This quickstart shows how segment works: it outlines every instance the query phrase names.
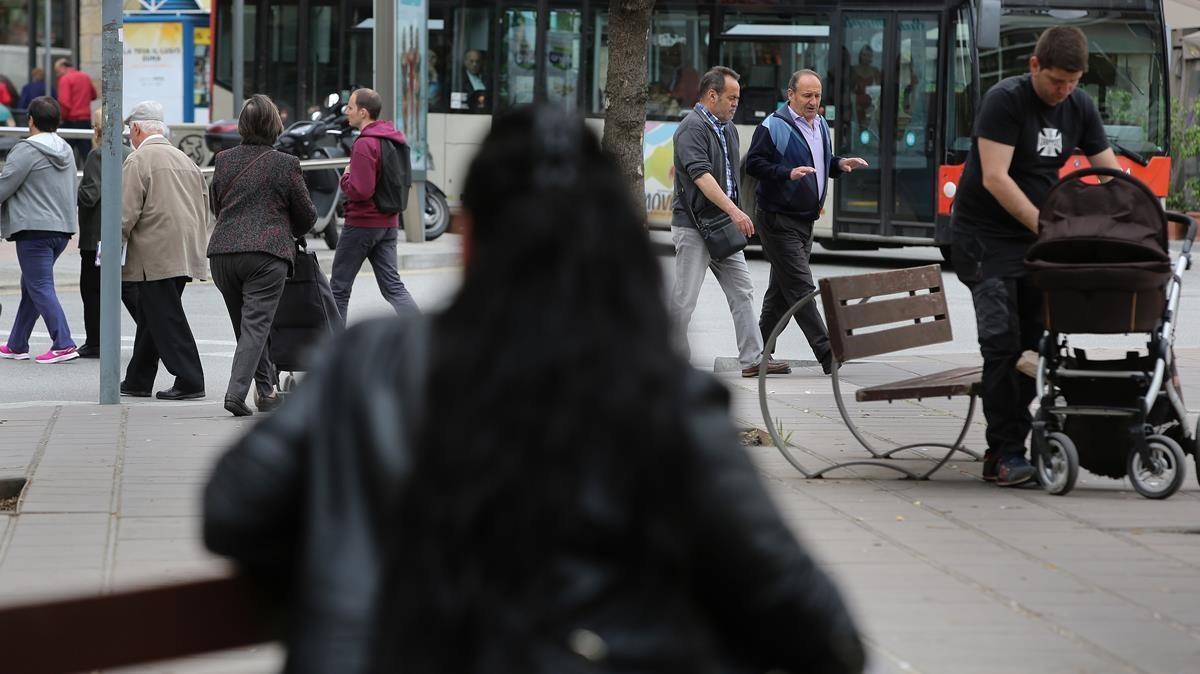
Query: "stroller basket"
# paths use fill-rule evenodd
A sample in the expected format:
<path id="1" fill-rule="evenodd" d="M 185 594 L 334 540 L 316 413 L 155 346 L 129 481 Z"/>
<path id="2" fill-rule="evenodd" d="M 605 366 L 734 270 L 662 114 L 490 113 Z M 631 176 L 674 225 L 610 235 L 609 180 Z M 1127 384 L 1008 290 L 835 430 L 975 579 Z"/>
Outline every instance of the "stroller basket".
<path id="1" fill-rule="evenodd" d="M 1044 292 L 1044 323 L 1051 332 L 1104 334 L 1153 331 L 1161 320 L 1166 302 L 1165 289 L 1173 271 L 1167 247 L 1167 218 L 1156 197 L 1139 181 L 1114 170 L 1108 183 L 1094 184 L 1085 181 L 1081 171 L 1068 176 L 1050 191 L 1040 211 L 1038 240 L 1031 248 L 1025 261 L 1034 285 Z"/>

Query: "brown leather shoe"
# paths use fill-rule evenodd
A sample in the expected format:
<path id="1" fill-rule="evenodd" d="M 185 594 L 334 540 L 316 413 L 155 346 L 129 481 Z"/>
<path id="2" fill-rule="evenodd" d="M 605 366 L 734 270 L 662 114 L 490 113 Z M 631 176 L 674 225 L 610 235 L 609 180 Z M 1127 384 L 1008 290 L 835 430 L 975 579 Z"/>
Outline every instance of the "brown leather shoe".
<path id="1" fill-rule="evenodd" d="M 791 373 L 791 368 L 788 362 L 768 359 L 767 375 L 785 375 Z M 744 378 L 752 378 L 758 376 L 761 364 L 761 362 L 750 367 L 744 368 L 741 373 Z"/>

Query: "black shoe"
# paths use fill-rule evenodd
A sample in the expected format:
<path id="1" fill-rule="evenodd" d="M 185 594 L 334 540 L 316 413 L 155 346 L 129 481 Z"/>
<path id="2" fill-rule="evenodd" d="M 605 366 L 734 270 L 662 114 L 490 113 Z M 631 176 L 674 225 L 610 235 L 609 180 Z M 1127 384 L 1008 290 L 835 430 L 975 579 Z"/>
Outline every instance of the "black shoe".
<path id="1" fill-rule="evenodd" d="M 239 417 L 245 416 L 249 416 L 253 414 L 252 410 L 246 405 L 245 401 L 234 396 L 230 395 L 226 395 L 224 401 L 224 408 L 232 414 Z"/>
<path id="2" fill-rule="evenodd" d="M 984 454 L 982 472 L 982 480 L 992 482 L 997 481 L 998 475 L 998 453 L 989 447 Z"/>
<path id="3" fill-rule="evenodd" d="M 255 394 L 255 405 L 259 412 L 268 412 L 278 407 L 282 402 L 282 398 L 277 392 L 273 393 L 269 396 L 263 396 L 256 391 Z"/>
<path id="4" fill-rule="evenodd" d="M 157 392 L 156 397 L 161 400 L 179 401 L 204 398 L 205 394 L 204 390 L 189 392 L 181 390 L 174 386 L 167 390 Z"/>
<path id="5" fill-rule="evenodd" d="M 832 351 L 828 351 L 824 357 L 819 359 L 824 375 L 829 375 L 832 373 L 833 363 L 833 356 Z"/>
<path id="6" fill-rule="evenodd" d="M 996 483 L 1000 486 L 1016 486 L 1028 482 L 1034 478 L 1036 471 L 1024 455 L 1012 454 L 1000 458 L 998 462 L 997 478 Z"/>
<path id="7" fill-rule="evenodd" d="M 131 397 L 151 397 L 151 391 L 143 391 L 135 390 L 127 386 L 123 380 L 120 384 L 120 395 Z"/>
<path id="8" fill-rule="evenodd" d="M 100 351 L 98 346 L 94 346 L 90 344 L 85 344 L 77 349 L 77 353 L 80 358 L 100 358 Z"/>

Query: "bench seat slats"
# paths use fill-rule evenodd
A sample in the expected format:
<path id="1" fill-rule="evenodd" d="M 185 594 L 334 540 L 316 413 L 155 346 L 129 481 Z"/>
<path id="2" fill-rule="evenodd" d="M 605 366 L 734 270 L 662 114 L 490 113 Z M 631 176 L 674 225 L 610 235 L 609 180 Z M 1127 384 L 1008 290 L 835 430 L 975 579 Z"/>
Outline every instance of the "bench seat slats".
<path id="1" fill-rule="evenodd" d="M 981 385 L 982 366 L 959 368 L 891 383 L 859 389 L 854 396 L 858 402 L 903 400 L 910 399 L 960 396 L 977 394 Z"/>

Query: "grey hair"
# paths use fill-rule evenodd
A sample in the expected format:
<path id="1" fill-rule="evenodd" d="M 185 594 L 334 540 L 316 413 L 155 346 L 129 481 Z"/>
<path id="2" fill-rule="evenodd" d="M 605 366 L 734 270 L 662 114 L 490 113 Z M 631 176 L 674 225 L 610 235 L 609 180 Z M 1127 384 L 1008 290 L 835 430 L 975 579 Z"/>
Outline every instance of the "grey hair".
<path id="1" fill-rule="evenodd" d="M 140 120 L 132 123 L 139 125 L 143 132 L 149 135 L 160 134 L 167 138 L 170 138 L 170 129 L 168 125 L 161 121 L 155 120 Z"/>
<path id="2" fill-rule="evenodd" d="M 816 79 L 820 83 L 820 75 L 811 69 L 801 69 L 794 72 L 789 79 L 788 89 L 794 91 L 798 87 L 799 79 L 805 76 L 810 76 Z"/>
<path id="3" fill-rule="evenodd" d="M 740 80 L 740 75 L 732 69 L 724 66 L 715 66 L 705 73 L 701 79 L 699 87 L 699 96 L 703 97 L 710 89 L 719 94 L 723 93 L 725 86 L 727 77 L 731 78 L 736 81 Z"/>

